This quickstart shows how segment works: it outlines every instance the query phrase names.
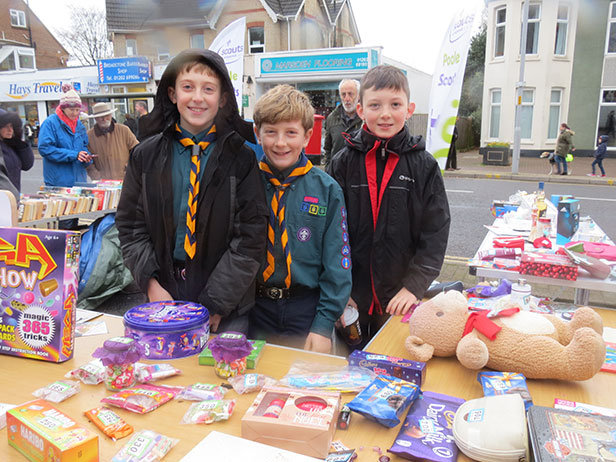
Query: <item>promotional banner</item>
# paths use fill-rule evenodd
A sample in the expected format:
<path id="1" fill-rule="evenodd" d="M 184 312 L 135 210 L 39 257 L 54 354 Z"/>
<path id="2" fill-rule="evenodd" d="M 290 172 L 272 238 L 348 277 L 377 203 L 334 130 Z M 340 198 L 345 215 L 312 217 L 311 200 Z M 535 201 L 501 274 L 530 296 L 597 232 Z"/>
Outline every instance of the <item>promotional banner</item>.
<path id="1" fill-rule="evenodd" d="M 464 10 L 457 13 L 451 22 L 442 44 L 433 77 L 430 96 L 429 113 L 426 148 L 437 160 L 441 169 L 444 169 L 456 120 L 468 52 L 475 16 L 475 11 Z"/>
<path id="2" fill-rule="evenodd" d="M 246 24 L 246 17 L 241 17 L 228 25 L 218 34 L 210 46 L 209 49 L 217 53 L 222 56 L 228 69 L 235 93 L 238 107 L 241 111 L 242 105 L 243 69 L 244 65 L 244 43 Z"/>

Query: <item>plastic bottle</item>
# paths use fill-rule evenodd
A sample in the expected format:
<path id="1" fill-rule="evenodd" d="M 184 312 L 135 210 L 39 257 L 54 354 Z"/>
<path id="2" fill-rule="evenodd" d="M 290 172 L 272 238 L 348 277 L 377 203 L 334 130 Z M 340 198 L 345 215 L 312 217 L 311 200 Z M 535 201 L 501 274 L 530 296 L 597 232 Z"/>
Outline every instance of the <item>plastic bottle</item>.
<path id="1" fill-rule="evenodd" d="M 527 284 L 525 279 L 519 279 L 517 283 L 512 284 L 511 289 L 511 297 L 512 301 L 516 301 L 519 303 L 519 307 L 524 310 L 530 310 L 531 285 Z"/>
<path id="2" fill-rule="evenodd" d="M 539 238 L 543 235 L 539 228 L 539 218 L 544 217 L 546 214 L 547 206 L 545 202 L 544 182 L 539 182 L 539 187 L 535 194 L 535 198 L 532 209 L 531 214 L 531 228 L 529 236 L 529 240 L 533 241 Z"/>

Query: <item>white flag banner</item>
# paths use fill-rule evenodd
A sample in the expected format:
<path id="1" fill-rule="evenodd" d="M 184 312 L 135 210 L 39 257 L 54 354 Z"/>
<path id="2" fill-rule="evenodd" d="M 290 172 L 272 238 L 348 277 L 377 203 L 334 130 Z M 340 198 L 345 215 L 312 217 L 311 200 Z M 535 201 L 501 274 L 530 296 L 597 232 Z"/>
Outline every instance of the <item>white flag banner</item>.
<path id="1" fill-rule="evenodd" d="M 470 41 L 475 17 L 475 11 L 462 10 L 455 15 L 451 22 L 440 49 L 439 58 L 433 76 L 430 97 L 428 126 L 426 144 L 426 148 L 437 160 L 441 169 L 444 169 L 456 120 Z"/>
<path id="2" fill-rule="evenodd" d="M 243 72 L 244 72 L 244 44 L 246 24 L 246 17 L 241 17 L 228 25 L 216 36 L 209 48 L 210 50 L 219 54 L 224 60 L 228 70 L 235 93 L 238 108 L 241 112 L 242 104 Z"/>

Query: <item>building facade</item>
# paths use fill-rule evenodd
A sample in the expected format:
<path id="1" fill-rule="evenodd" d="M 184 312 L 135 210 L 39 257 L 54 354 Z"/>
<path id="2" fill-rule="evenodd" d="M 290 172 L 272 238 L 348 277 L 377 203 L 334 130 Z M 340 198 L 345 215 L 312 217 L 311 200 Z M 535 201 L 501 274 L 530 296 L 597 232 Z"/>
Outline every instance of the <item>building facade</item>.
<path id="1" fill-rule="evenodd" d="M 487 34 L 482 119 L 482 145 L 492 142 L 513 142 L 516 104 L 521 105 L 521 154 L 533 155 L 555 149 L 560 123 L 567 122 L 576 133 L 574 140 L 577 155 L 590 154 L 595 148 L 597 136 L 611 130 L 610 145 L 615 147 L 616 79 L 616 2 L 605 0 L 565 0 L 531 1 L 529 5 L 524 80 L 521 99 L 516 102 L 516 87 L 518 83 L 521 51 L 523 0 L 487 0 Z"/>

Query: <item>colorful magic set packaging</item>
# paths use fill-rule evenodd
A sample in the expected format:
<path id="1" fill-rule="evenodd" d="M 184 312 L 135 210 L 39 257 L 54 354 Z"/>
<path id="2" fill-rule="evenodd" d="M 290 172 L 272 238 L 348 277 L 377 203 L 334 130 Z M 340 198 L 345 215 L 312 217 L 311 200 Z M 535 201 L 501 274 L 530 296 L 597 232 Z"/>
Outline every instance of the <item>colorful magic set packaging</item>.
<path id="1" fill-rule="evenodd" d="M 73 356 L 75 328 L 75 310 L 77 295 L 79 265 L 80 235 L 75 232 L 37 229 L 0 228 L 0 354 L 24 357 L 54 362 L 64 362 Z"/>

